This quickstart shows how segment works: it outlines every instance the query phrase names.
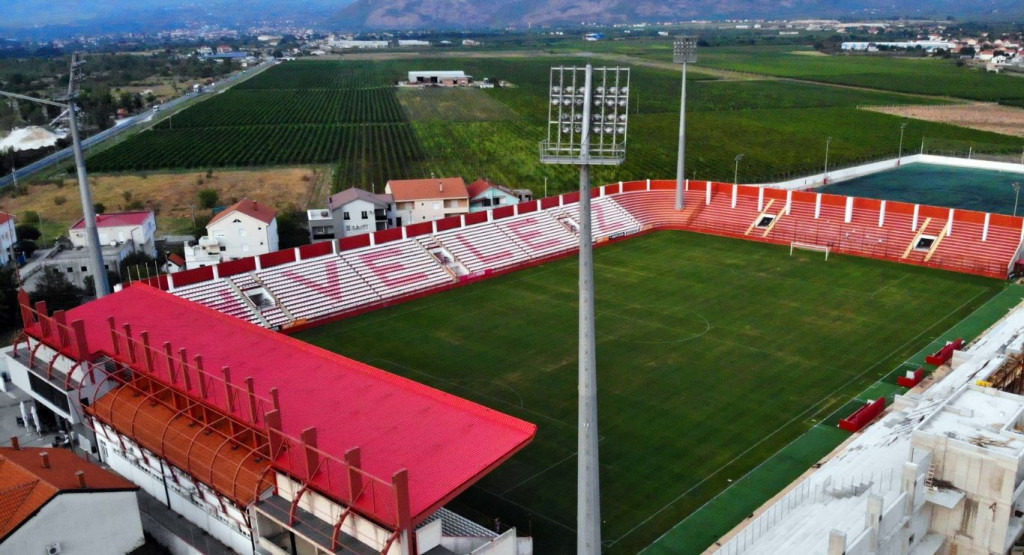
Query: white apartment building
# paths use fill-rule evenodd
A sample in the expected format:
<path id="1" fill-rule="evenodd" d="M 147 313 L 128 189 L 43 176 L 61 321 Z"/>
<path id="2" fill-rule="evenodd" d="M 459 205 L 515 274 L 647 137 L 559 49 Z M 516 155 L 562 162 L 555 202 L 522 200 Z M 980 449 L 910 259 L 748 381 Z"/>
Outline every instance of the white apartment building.
<path id="1" fill-rule="evenodd" d="M 307 211 L 308 224 L 311 242 L 338 239 L 390 228 L 395 226 L 394 201 L 391 195 L 373 193 L 353 187 L 328 196 L 326 209 L 315 209 Z"/>
<path id="2" fill-rule="evenodd" d="M 13 254 L 13 244 L 17 241 L 15 229 L 15 220 L 13 215 L 0 212 L 0 267 L 5 266 L 11 261 Z"/>
<path id="3" fill-rule="evenodd" d="M 142 252 L 152 257 L 156 257 L 155 237 L 156 227 L 155 216 L 152 211 L 138 211 L 117 213 L 101 214 L 96 215 L 96 223 L 100 244 L 106 246 L 113 246 L 131 243 L 133 252 Z M 73 246 L 77 248 L 87 248 L 87 241 L 84 220 L 79 220 L 69 231 L 69 237 Z"/>
<path id="4" fill-rule="evenodd" d="M 264 254 L 278 250 L 278 235 L 275 209 L 249 199 L 243 199 L 214 216 L 206 227 L 208 234 L 200 239 L 198 245 L 186 245 L 185 255 L 187 270 L 237 259 Z"/>
<path id="5" fill-rule="evenodd" d="M 395 225 L 400 226 L 441 219 L 451 216 L 469 213 L 469 195 L 464 181 L 461 177 L 447 178 L 415 179 L 409 180 L 392 180 L 387 183 L 384 193 L 392 195 L 395 205 Z"/>

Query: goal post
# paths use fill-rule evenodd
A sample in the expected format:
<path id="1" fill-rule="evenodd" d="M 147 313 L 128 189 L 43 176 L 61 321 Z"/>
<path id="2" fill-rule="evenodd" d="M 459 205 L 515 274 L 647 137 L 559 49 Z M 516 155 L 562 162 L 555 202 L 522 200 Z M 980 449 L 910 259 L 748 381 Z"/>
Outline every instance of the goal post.
<path id="1" fill-rule="evenodd" d="M 825 255 L 825 259 L 827 262 L 830 251 L 830 247 L 826 245 L 819 245 L 807 243 L 795 242 L 791 242 L 790 247 L 790 256 L 792 256 L 795 250 L 806 250 L 819 252 L 823 252 Z"/>

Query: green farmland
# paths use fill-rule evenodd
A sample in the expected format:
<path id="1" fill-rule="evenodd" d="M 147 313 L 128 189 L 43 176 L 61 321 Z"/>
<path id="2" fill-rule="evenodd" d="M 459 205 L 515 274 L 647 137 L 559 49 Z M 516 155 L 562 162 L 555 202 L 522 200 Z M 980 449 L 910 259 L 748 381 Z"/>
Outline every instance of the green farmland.
<path id="1" fill-rule="evenodd" d="M 727 487 L 810 429 L 835 435 L 834 422 L 824 419 L 1003 289 L 1004 282 L 873 260 L 805 253 L 790 257 L 787 248 L 667 230 L 602 248 L 595 251 L 603 537 L 607 553 L 637 553 Z M 302 332 L 301 339 L 538 424 L 537 440 L 456 500 L 457 510 L 491 525 L 496 517 L 535 538 L 537 553 L 575 553 L 576 339 L 576 258 L 569 258 Z M 675 530 L 672 553 L 698 553 L 737 522 L 722 513 L 695 531 Z M 757 486 L 770 495 L 795 477 L 782 473 Z"/>
<path id="2" fill-rule="evenodd" d="M 147 131 L 88 158 L 91 171 L 118 172 L 321 164 L 335 166 L 334 187 L 383 185 L 388 179 L 440 175 L 483 176 L 540 193 L 547 178 L 550 194 L 576 187 L 573 168 L 545 166 L 538 161 L 537 146 L 545 133 L 549 66 L 582 63 L 579 57 L 566 55 L 529 58 L 425 59 L 373 61 L 298 61 L 281 64 L 238 86 L 206 100 Z M 948 102 L 942 99 L 781 80 L 720 80 L 694 71 L 689 84 L 687 174 L 698 179 L 732 180 L 734 155 L 745 154 L 738 178 L 747 183 L 765 182 L 814 172 L 822 167 L 826 137 L 831 136 L 830 167 L 837 167 L 896 154 L 901 118 L 859 110 L 856 106 Z M 630 144 L 625 165 L 594 169 L 595 183 L 674 175 L 678 126 L 679 72 L 636 64 L 632 70 Z M 947 125 L 912 121 L 906 130 L 906 145 L 918 145 L 922 141 L 953 141 L 975 150 L 1020 152 L 1022 139 Z M 516 86 L 509 88 L 454 90 L 397 90 L 392 84 L 412 69 L 451 69 L 456 66 L 479 79 L 507 80 Z M 706 53 L 708 63 L 747 56 Z M 792 56 L 816 65 L 820 56 Z M 772 57 L 766 55 L 765 64 L 770 70 Z"/>

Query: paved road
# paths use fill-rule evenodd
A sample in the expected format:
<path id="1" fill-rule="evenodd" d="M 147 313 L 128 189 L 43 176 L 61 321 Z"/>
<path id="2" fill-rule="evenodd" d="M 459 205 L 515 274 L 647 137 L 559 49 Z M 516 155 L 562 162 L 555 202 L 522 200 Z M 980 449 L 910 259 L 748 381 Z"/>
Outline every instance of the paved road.
<path id="1" fill-rule="evenodd" d="M 118 125 L 91 136 L 82 141 L 83 149 L 87 151 L 93 146 L 127 131 L 151 120 L 161 112 L 173 112 L 183 103 L 197 97 L 196 93 L 188 93 L 185 95 L 168 101 L 157 107 L 127 119 Z M 8 186 L 14 182 L 14 178 L 21 179 L 27 178 L 66 159 L 73 158 L 73 149 L 68 147 L 35 162 L 1 178 L 0 179 L 0 188 Z M 260 65 L 237 73 L 228 77 L 212 86 L 205 88 L 199 95 L 207 95 L 222 92 L 240 80 L 250 77 L 275 64 L 275 60 L 269 60 Z"/>

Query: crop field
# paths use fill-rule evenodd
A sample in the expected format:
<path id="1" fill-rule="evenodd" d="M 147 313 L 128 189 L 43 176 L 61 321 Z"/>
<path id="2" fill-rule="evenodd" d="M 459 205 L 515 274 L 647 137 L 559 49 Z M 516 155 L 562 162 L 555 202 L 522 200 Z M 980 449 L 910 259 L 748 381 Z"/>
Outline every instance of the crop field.
<path id="1" fill-rule="evenodd" d="M 89 159 L 89 169 L 98 172 L 135 172 L 165 169 L 321 164 L 335 165 L 334 187 L 381 185 L 389 179 L 435 175 L 458 175 L 471 180 L 481 176 L 541 193 L 547 179 L 549 194 L 576 187 L 574 168 L 541 165 L 536 146 L 545 135 L 549 66 L 582 63 L 578 56 L 544 58 L 495 58 L 285 62 L 267 71 Z M 734 156 L 744 154 L 739 180 L 749 183 L 772 181 L 819 170 L 823 162 L 825 139 L 831 135 L 830 167 L 837 167 L 896 154 L 901 118 L 857 109 L 861 105 L 928 104 L 948 102 L 942 99 L 779 80 L 725 81 L 692 72 L 688 90 L 687 175 L 699 179 L 732 180 Z M 594 169 L 593 180 L 600 182 L 674 175 L 678 127 L 679 75 L 677 71 L 641 66 L 632 69 L 630 141 L 625 165 Z M 456 65 L 477 79 L 508 80 L 515 87 L 480 90 L 396 90 L 392 84 L 410 70 L 453 69 Z M 914 120 L 906 128 L 906 145 L 918 145 L 923 137 L 1016 150 L 1024 146 L 1022 138 Z M 804 61 L 820 57 L 793 56 Z"/>
<path id="2" fill-rule="evenodd" d="M 790 257 L 785 247 L 666 230 L 595 250 L 603 538 L 607 553 L 637 553 L 731 484 L 811 428 L 834 431 L 834 423 L 822 420 L 1004 288 L 1004 282 L 866 259 L 805 253 Z M 537 553 L 575 553 L 576 393 L 576 258 L 569 258 L 302 332 L 301 339 L 538 424 L 536 441 L 454 501 L 456 510 L 492 525 L 496 517 L 534 538 Z M 676 529 L 674 553 L 699 553 L 736 520 L 691 533 Z"/>
<path id="3" fill-rule="evenodd" d="M 803 55 L 813 50 L 794 47 L 732 47 L 701 49 L 700 65 L 745 72 L 901 92 L 945 96 L 985 101 L 996 101 L 1018 104 L 1024 99 L 1024 84 L 1019 78 L 956 66 L 953 61 L 937 58 L 885 58 L 856 55 L 812 56 Z"/>

